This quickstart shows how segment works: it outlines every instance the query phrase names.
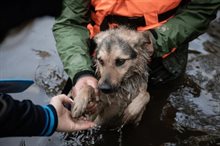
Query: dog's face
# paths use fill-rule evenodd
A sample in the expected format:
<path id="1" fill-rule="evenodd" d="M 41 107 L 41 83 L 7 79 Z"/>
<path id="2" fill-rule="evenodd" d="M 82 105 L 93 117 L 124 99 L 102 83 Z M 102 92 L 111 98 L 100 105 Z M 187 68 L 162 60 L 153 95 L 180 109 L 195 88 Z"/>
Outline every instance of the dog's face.
<path id="1" fill-rule="evenodd" d="M 122 82 L 128 79 L 134 74 L 136 66 L 138 65 L 139 57 L 142 52 L 139 50 L 148 48 L 149 53 L 151 51 L 152 43 L 150 39 L 149 40 L 149 35 L 143 33 L 130 30 L 126 28 L 122 27 L 123 28 L 118 28 L 111 30 L 105 31 L 100 33 L 94 38 L 96 45 L 96 52 L 95 61 L 97 72 L 99 79 L 98 85 L 100 90 L 105 93 L 111 93 L 117 90 L 120 86 Z"/>

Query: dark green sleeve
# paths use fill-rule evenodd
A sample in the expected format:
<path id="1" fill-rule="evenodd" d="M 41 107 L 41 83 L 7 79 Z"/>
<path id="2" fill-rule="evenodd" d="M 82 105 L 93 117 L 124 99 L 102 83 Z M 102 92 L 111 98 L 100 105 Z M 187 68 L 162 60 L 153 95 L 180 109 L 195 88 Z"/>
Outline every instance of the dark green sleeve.
<path id="1" fill-rule="evenodd" d="M 164 24 L 160 27 L 156 29 L 155 30 L 158 38 L 157 39 L 155 43 L 156 46 L 154 55 L 157 57 L 160 57 L 166 53 L 170 51 L 170 49 L 180 46 L 182 44 L 187 43 L 191 41 L 206 31 L 210 22 L 216 17 L 217 10 L 220 8 L 220 0 L 191 0 L 188 4 L 183 7 L 179 8 L 177 14 L 166 23 Z"/>
<path id="2" fill-rule="evenodd" d="M 56 42 L 57 49 L 64 66 L 64 68 L 68 75 L 73 79 L 76 74 L 76 73 L 86 71 L 92 71 L 91 65 L 91 61 L 89 53 L 89 46 L 88 48 L 89 40 L 89 32 L 86 27 L 90 20 L 90 14 L 89 10 L 90 2 L 89 0 L 64 0 L 62 14 L 57 18 L 53 27 L 53 31 Z"/>

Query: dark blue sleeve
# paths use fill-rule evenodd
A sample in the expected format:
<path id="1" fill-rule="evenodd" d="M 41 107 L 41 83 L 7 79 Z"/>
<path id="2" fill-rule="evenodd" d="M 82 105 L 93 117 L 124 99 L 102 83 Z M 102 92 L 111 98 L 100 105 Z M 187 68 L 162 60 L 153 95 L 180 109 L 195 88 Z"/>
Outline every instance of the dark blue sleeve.
<path id="1" fill-rule="evenodd" d="M 38 105 L 34 105 L 30 100 L 25 100 L 21 101 L 15 100 L 9 95 L 0 93 L 0 127 L 1 131 L 0 133 L 0 137 L 17 136 L 48 136 L 53 134 L 56 129 L 58 122 L 57 114 L 55 109 L 52 105 L 42 106 Z"/>

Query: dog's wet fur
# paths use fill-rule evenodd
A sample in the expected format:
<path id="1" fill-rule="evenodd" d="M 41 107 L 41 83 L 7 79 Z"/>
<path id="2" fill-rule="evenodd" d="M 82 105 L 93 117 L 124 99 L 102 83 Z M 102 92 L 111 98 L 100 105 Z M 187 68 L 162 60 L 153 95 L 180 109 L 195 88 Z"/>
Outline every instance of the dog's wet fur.
<path id="1" fill-rule="evenodd" d="M 96 44 L 96 47 L 94 60 L 96 69 L 96 73 L 98 78 L 98 87 L 100 91 L 100 95 L 97 100 L 97 113 L 92 116 L 97 124 L 98 125 L 106 126 L 111 128 L 125 124 L 129 122 L 136 124 L 138 124 L 141 119 L 146 106 L 150 99 L 150 96 L 147 90 L 149 71 L 148 64 L 150 60 L 150 56 L 153 50 L 153 46 L 151 38 L 151 34 L 147 31 L 143 32 L 139 32 L 135 30 L 132 30 L 126 27 L 122 26 L 121 27 L 108 30 L 101 32 L 95 36 L 94 40 Z M 74 98 L 74 106 L 72 106 L 72 116 L 76 118 L 81 116 L 86 111 L 86 107 L 90 101 L 94 96 L 94 92 L 92 87 L 86 86 L 79 92 L 81 93 Z"/>

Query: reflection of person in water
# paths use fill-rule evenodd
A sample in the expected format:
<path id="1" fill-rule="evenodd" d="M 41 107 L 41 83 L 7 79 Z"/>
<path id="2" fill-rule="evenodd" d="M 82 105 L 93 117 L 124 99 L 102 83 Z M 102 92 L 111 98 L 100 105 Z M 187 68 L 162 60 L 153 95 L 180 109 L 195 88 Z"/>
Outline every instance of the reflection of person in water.
<path id="1" fill-rule="evenodd" d="M 29 100 L 25 100 L 21 101 L 15 100 L 9 95 L 4 92 L 0 89 L 0 137 L 13 136 L 48 136 L 52 134 L 56 131 L 69 132 L 77 130 L 87 129 L 95 125 L 93 122 L 87 121 L 82 120 L 78 121 L 71 118 L 70 113 L 64 106 L 63 104 L 68 104 L 73 101 L 65 95 L 59 95 L 52 98 L 49 104 L 45 106 L 35 105 Z M 58 16 L 60 13 L 62 4 L 62 0 L 39 0 L 37 1 L 31 0 L 27 1 L 13 1 L 13 6 L 10 1 L 5 1 L 1 2 L 0 9 L 0 42 L 2 42 L 9 31 L 14 28 L 21 25 L 25 22 L 34 18 L 46 15 L 53 16 Z"/>

